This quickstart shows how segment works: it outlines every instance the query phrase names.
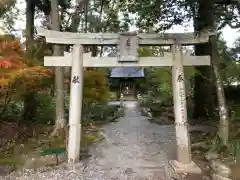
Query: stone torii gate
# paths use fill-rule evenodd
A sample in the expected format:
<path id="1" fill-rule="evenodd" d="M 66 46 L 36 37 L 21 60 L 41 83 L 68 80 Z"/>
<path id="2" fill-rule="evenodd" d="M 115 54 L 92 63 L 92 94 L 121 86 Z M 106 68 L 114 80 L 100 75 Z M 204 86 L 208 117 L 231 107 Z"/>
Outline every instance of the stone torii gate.
<path id="1" fill-rule="evenodd" d="M 175 120 L 175 125 L 177 145 L 177 160 L 171 160 L 170 164 L 176 172 L 200 173 L 201 169 L 193 162 L 191 156 L 190 139 L 188 131 L 186 101 L 183 65 L 184 66 L 199 66 L 210 65 L 210 56 L 192 56 L 184 54 L 183 55 L 182 46 L 199 44 L 200 43 L 205 43 L 209 41 L 209 36 L 213 34 L 206 32 L 197 34 L 193 33 L 164 34 L 124 33 L 120 34 L 110 33 L 73 33 L 48 30 L 40 28 L 38 30 L 38 35 L 45 36 L 47 42 L 50 43 L 73 45 L 73 51 L 62 56 L 44 57 L 44 66 L 53 66 L 72 67 L 70 96 L 69 119 L 69 131 L 68 154 L 68 163 L 74 163 L 79 160 L 80 150 L 81 128 L 81 122 L 83 90 L 83 67 L 157 67 L 172 66 L 172 76 L 173 96 Z M 118 45 L 118 52 L 117 57 L 91 57 L 90 53 L 84 53 L 83 45 Z M 139 45 L 171 46 L 172 52 L 170 53 L 164 53 L 164 57 L 138 57 L 138 49 Z"/>

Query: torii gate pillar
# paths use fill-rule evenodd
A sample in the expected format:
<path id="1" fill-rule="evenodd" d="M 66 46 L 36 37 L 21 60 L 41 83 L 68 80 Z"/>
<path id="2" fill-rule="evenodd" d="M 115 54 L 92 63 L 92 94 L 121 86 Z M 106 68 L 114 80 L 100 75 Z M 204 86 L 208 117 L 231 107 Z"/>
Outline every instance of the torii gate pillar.
<path id="1" fill-rule="evenodd" d="M 69 136 L 68 145 L 68 164 L 74 164 L 75 162 L 79 160 L 80 153 L 81 131 L 81 123 L 82 111 L 83 89 L 83 46 L 81 45 L 74 45 L 73 47 L 72 64 L 71 81 L 70 96 L 69 119 Z"/>
<path id="2" fill-rule="evenodd" d="M 175 126 L 176 135 L 177 149 L 177 160 L 174 160 L 170 161 L 170 164 L 176 173 L 201 173 L 201 169 L 192 161 L 191 154 L 191 147 L 190 138 L 188 130 L 187 115 L 186 101 L 185 88 L 184 76 L 183 61 L 182 46 L 178 44 L 174 44 L 171 48 L 172 48 L 173 63 L 172 70 L 172 78 L 173 100 L 174 104 Z"/>

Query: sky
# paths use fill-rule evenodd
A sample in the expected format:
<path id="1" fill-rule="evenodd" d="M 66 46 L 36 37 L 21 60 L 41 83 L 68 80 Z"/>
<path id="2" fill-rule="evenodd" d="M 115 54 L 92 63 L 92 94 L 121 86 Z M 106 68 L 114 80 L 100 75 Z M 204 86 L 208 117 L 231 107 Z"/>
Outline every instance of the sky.
<path id="1" fill-rule="evenodd" d="M 238 36 L 239 37 L 240 37 L 240 33 L 239 30 L 233 29 L 232 29 L 228 26 L 222 30 L 223 38 L 227 43 L 228 47 L 232 47 L 234 43 Z M 185 27 L 181 26 L 177 25 L 179 26 L 175 26 L 166 32 L 175 33 L 192 32 L 193 32 L 193 27 L 191 26 Z M 22 30 L 25 28 L 25 13 L 23 12 L 21 12 L 18 17 L 20 18 L 16 21 L 15 28 L 19 30 Z M 19 0 L 18 3 L 18 7 L 21 9 L 25 9 L 25 0 Z M 41 25 L 40 20 L 37 20 L 36 22 L 36 26 L 40 26 Z M 20 35 L 21 35 L 20 31 L 17 33 Z M 131 30 L 134 30 L 134 27 L 132 27 Z"/>

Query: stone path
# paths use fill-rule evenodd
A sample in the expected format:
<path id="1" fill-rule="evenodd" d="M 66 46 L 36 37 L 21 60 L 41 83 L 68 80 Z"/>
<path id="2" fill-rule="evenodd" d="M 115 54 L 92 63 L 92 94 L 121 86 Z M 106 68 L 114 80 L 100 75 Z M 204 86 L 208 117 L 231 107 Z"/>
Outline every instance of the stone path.
<path id="1" fill-rule="evenodd" d="M 133 180 L 153 180 L 168 179 L 166 174 L 169 159 L 174 159 L 175 149 L 175 141 L 174 126 L 161 126 L 151 123 L 144 117 L 139 114 L 134 106 L 137 104 L 134 102 L 126 102 L 127 109 L 125 113 L 125 117 L 120 118 L 119 122 L 110 124 L 104 127 L 103 134 L 106 139 L 94 147 L 94 146 L 90 149 L 90 153 L 94 155 L 91 158 L 76 165 L 75 170 L 67 167 L 62 167 L 46 172 L 29 172 L 19 177 L 12 175 L 12 179 L 19 180 L 64 180 Z"/>

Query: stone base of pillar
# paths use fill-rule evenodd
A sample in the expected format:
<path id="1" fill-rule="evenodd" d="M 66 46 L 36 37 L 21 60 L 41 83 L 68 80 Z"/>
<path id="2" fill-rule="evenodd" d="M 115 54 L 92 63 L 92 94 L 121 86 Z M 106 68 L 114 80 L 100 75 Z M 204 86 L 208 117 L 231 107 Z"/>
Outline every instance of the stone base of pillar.
<path id="1" fill-rule="evenodd" d="M 175 160 L 170 160 L 172 161 L 169 161 L 170 166 L 172 167 L 176 174 L 177 173 L 187 173 L 200 174 L 202 171 L 193 161 L 189 164 L 185 164 L 179 163 L 179 162 Z"/>

